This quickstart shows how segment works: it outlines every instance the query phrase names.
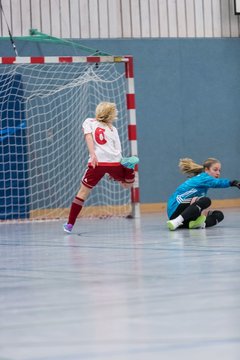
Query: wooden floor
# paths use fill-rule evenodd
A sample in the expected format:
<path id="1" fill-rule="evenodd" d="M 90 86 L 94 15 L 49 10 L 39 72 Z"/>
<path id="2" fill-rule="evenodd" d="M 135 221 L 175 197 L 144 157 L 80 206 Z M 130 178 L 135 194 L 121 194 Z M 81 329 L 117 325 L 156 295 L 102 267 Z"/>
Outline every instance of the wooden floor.
<path id="1" fill-rule="evenodd" d="M 165 226 L 166 214 L 143 215 L 141 220 L 118 219 L 92 220 L 79 219 L 72 235 L 62 232 L 62 222 L 11 224 L 0 224 L 0 360 L 207 360 L 240 360 L 240 209 L 225 210 L 225 220 L 216 227 L 203 230 L 179 230 L 171 233 Z"/>

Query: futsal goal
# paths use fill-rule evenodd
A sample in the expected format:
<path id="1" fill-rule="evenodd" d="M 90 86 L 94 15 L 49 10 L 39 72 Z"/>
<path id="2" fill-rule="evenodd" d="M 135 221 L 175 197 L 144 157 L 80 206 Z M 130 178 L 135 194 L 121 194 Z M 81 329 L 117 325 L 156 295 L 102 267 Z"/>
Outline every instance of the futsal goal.
<path id="1" fill-rule="evenodd" d="M 136 118 L 133 67 L 133 58 L 129 56 L 116 57 L 112 56 L 78 56 L 76 57 L 22 57 L 0 58 L 0 96 L 1 118 L 0 141 L 0 220 L 4 221 L 16 219 L 47 219 L 66 218 L 68 214 L 70 205 L 78 190 L 88 161 L 88 152 L 82 130 L 82 123 L 88 117 L 94 117 L 96 105 L 102 101 L 116 102 L 118 111 L 118 119 L 115 124 L 118 129 L 124 157 L 137 154 Z M 139 216 L 139 191 L 138 170 L 136 166 L 136 180 L 132 189 L 123 189 L 118 183 L 105 176 L 93 190 L 90 196 L 85 203 L 81 216 L 96 216 L 100 217 L 111 216 Z"/>

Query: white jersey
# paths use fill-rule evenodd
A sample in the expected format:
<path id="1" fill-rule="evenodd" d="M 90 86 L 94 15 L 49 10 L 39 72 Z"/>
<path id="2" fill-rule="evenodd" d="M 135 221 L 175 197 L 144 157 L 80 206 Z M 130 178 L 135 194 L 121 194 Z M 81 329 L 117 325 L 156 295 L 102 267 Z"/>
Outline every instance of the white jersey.
<path id="1" fill-rule="evenodd" d="M 103 164 L 120 162 L 122 158 L 121 149 L 121 145 L 118 133 L 116 127 L 112 126 L 111 129 L 104 123 L 100 122 L 93 118 L 87 118 L 83 123 L 82 127 L 83 129 L 84 135 L 91 133 L 93 138 L 96 157 L 97 157 L 99 165 Z"/>

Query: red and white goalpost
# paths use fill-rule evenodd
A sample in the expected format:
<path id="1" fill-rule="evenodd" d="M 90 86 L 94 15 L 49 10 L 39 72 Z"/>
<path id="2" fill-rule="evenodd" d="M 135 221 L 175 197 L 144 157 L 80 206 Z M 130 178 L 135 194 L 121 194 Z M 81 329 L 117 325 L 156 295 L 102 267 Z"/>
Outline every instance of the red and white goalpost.
<path id="1" fill-rule="evenodd" d="M 116 103 L 119 111 L 119 118 L 116 122 L 122 144 L 124 157 L 138 154 L 137 147 L 136 112 L 135 99 L 133 58 L 129 56 L 97 56 L 47 57 L 0 57 L 0 104 L 2 116 L 0 134 L 0 220 L 25 219 L 43 219 L 66 218 L 73 198 L 78 190 L 82 176 L 87 164 L 88 155 L 86 146 L 81 129 L 82 123 L 86 118 L 94 115 L 96 105 L 101 101 L 110 101 Z M 140 217 L 138 166 L 136 166 L 136 180 L 131 190 L 123 189 L 117 182 L 113 181 L 106 176 L 93 190 L 91 195 L 86 202 L 82 216 L 127 216 Z"/>

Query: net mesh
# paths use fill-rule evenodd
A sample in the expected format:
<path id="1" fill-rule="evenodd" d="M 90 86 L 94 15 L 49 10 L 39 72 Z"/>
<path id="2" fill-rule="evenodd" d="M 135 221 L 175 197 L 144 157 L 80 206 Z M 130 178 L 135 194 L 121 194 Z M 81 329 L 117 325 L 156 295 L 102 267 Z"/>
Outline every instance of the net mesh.
<path id="1" fill-rule="evenodd" d="M 70 205 L 80 186 L 82 176 L 87 167 L 88 153 L 82 131 L 82 122 L 88 117 L 94 117 L 96 105 L 101 101 L 108 101 L 117 103 L 119 115 L 115 125 L 118 129 L 124 156 L 130 156 L 130 145 L 128 139 L 128 116 L 126 106 L 126 82 L 123 64 L 107 63 L 92 64 L 86 63 L 61 63 L 57 64 L 30 64 L 0 65 L 0 81 L 1 95 L 0 105 L 2 114 L 0 136 L 0 194 L 1 198 L 0 213 L 0 220 L 17 219 L 67 218 Z M 106 175 L 93 190 L 86 202 L 82 214 L 84 216 L 127 216 L 131 211 L 131 201 L 130 190 L 124 189 L 118 183 L 111 180 Z"/>

